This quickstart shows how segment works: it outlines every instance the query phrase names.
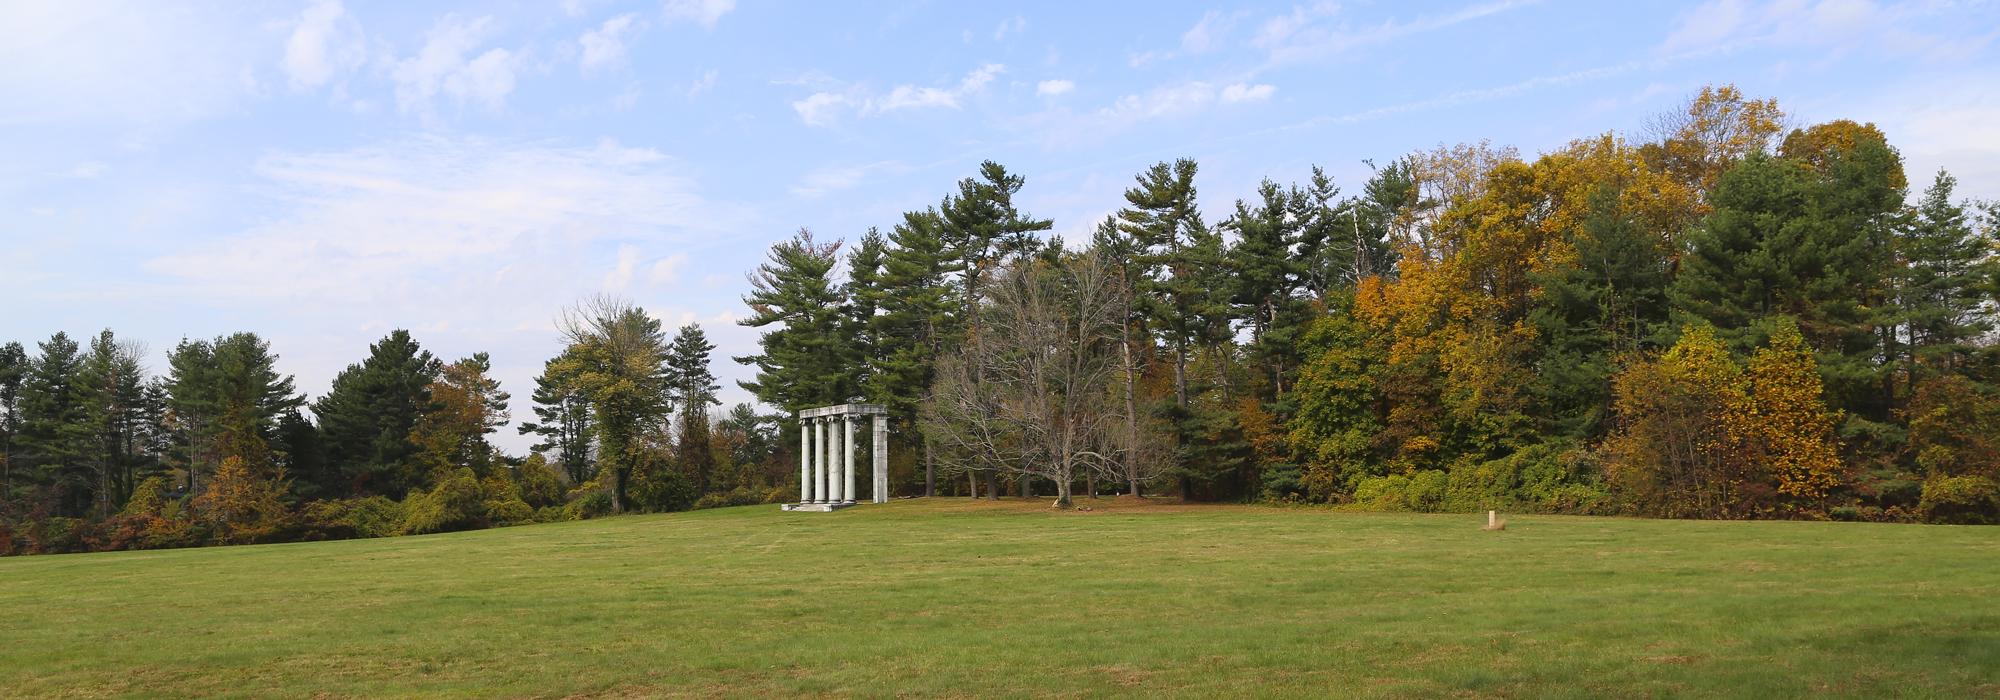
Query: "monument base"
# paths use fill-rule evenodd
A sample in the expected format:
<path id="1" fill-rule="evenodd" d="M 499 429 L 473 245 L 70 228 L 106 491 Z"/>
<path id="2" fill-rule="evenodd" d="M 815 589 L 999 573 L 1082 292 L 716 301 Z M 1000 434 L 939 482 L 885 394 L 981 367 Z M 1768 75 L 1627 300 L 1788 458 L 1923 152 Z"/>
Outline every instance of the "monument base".
<path id="1" fill-rule="evenodd" d="M 843 502 L 839 503 L 790 503 L 781 505 L 782 510 L 798 512 L 829 512 L 857 505 L 852 502 Z"/>

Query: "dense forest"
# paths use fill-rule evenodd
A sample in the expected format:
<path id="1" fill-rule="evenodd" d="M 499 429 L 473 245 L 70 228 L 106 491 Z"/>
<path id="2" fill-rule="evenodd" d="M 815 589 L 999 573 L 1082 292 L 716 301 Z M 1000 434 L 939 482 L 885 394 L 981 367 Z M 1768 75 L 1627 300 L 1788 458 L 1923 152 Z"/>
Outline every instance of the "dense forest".
<path id="1" fill-rule="evenodd" d="M 1139 172 L 1121 208 L 1085 241 L 1065 241 L 1015 203 L 1027 181 L 990 161 L 931 205 L 843 246 L 804 231 L 776 245 L 753 277 L 745 324 L 764 330 L 745 386 L 772 414 L 742 404 L 718 413 L 710 343 L 698 325 L 668 332 L 641 308 L 615 298 L 584 301 L 559 321 L 567 344 L 533 386 L 532 455 L 504 455 L 487 437 L 511 421 L 485 354 L 445 362 L 397 330 L 309 403 L 253 333 L 181 342 L 149 376 L 144 349 L 106 331 L 82 344 L 66 335 L 0 347 L 0 553 L 75 551 L 409 534 L 640 511 L 776 502 L 797 496 L 795 409 L 857 400 L 885 404 L 893 415 L 891 489 L 896 495 L 1053 496 L 1055 505 L 1111 494 L 1426 511 L 1507 510 L 1716 518 L 1815 518 L 1972 523 L 2000 521 L 2000 353 L 1992 323 L 2000 300 L 2000 205 L 1961 199 L 1948 172 L 1911 184 L 1896 150 L 1875 126 L 1845 120 L 1793 126 L 1775 102 L 1709 87 L 1631 137 L 1608 132 L 1532 158 L 1486 143 L 1434 148 L 1383 163 L 1350 194 L 1317 168 L 1292 185 L 1268 180 L 1212 224 L 1201 213 L 1194 160 L 1165 161 Z"/>

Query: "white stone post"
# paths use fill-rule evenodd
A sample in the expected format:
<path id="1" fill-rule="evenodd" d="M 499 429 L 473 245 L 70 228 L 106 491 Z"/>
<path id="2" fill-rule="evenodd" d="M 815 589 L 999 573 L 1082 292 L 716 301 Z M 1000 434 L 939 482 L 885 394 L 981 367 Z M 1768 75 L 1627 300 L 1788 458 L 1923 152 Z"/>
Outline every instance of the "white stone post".
<path id="1" fill-rule="evenodd" d="M 844 430 L 842 472 L 843 480 L 841 491 L 841 500 L 845 503 L 854 503 L 856 494 L 855 453 L 855 446 L 854 442 L 856 417 L 851 415 L 843 417 L 841 422 Z"/>
<path id="2" fill-rule="evenodd" d="M 831 443 L 833 439 L 833 430 L 826 417 L 822 417 L 818 419 L 820 427 L 817 434 L 819 439 L 819 463 L 816 470 L 816 486 L 818 490 L 818 498 L 816 502 L 826 503 L 833 501 L 830 485 L 830 469 L 832 465 L 832 452 Z"/>
<path id="3" fill-rule="evenodd" d="M 887 417 L 880 414 L 873 416 L 873 427 L 871 444 L 873 455 L 873 502 L 878 503 L 886 503 L 889 499 L 887 445 Z"/>
<path id="4" fill-rule="evenodd" d="M 810 448 L 812 427 L 810 418 L 801 418 L 799 422 L 800 432 L 799 456 L 801 473 L 800 478 L 800 503 L 810 503 L 813 498 L 811 472 L 811 465 L 812 461 Z"/>

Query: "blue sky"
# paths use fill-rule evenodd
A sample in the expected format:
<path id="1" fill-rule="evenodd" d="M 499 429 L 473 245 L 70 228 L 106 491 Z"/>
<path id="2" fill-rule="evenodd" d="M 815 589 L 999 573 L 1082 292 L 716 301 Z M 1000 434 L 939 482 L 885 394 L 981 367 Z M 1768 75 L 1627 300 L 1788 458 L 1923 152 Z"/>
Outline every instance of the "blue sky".
<path id="1" fill-rule="evenodd" d="M 1200 197 L 1213 222 L 1263 178 L 1299 181 L 1318 163 L 1353 190 L 1377 161 L 1431 146 L 1488 139 L 1532 154 L 1608 130 L 1640 136 L 1648 120 L 1708 83 L 1735 82 L 1751 95 L 1776 97 L 1799 125 L 1843 117 L 1879 123 L 1903 153 L 1916 183 L 1940 166 L 1959 174 L 1964 194 L 2000 198 L 2000 11 L 1993 3 L 1826 1 L 1311 3 L 769 3 L 746 0 L 214 3 L 0 2 L 0 341 L 107 328 L 150 345 L 155 369 L 177 340 L 251 329 L 267 337 L 303 390 L 315 396 L 372 341 L 401 326 L 446 359 L 489 350 L 522 418 L 535 373 L 559 347 L 553 321 L 563 308 L 598 292 L 625 296 L 672 324 L 702 322 L 728 356 L 752 350 L 756 332 L 736 326 L 746 276 L 770 244 L 801 227 L 845 239 L 935 201 L 988 158 L 1028 177 L 1021 204 L 1075 238 L 1116 207 L 1133 174 L 1154 161 L 1185 156 L 1201 161 Z M 727 381 L 747 376 L 726 358 L 716 368 Z"/>

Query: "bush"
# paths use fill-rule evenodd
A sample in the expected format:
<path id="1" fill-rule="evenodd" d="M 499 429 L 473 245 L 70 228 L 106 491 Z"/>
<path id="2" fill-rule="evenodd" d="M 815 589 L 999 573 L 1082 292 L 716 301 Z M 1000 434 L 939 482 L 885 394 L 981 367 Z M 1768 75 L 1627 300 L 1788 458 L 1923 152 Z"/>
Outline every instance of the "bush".
<path id="1" fill-rule="evenodd" d="M 461 468 L 447 476 L 428 492 L 412 491 L 404 505 L 405 513 L 401 529 L 401 534 L 420 534 L 479 528 L 486 525 L 484 498 L 479 480 L 469 468 Z"/>
<path id="2" fill-rule="evenodd" d="M 535 522 L 536 510 L 519 498 L 500 500 L 489 500 L 484 503 L 487 518 L 493 526 L 506 526 Z"/>
<path id="3" fill-rule="evenodd" d="M 559 505 L 563 502 L 563 488 L 560 477 L 540 453 L 531 456 L 515 470 L 515 482 L 518 487 L 521 500 L 535 508 Z"/>
<path id="4" fill-rule="evenodd" d="M 689 479 L 677 471 L 666 469 L 655 469 L 635 476 L 629 487 L 628 495 L 636 509 L 647 512 L 666 512 L 687 510 L 695 503 L 697 496 L 694 486 Z"/>
<path id="5" fill-rule="evenodd" d="M 405 516 L 405 505 L 384 497 L 376 496 L 363 498 L 313 501 L 302 506 L 299 517 L 300 523 L 297 540 L 323 540 L 386 537 L 401 533 Z"/>
<path id="6" fill-rule="evenodd" d="M 48 517 L 30 523 L 23 533 L 27 540 L 27 551 L 36 554 L 73 553 L 92 551 L 97 540 L 94 524 L 86 520 L 64 517 Z"/>
<path id="7" fill-rule="evenodd" d="M 1366 509 L 1392 511 L 1437 512 L 1443 504 L 1448 478 L 1445 472 L 1436 470 L 1423 470 L 1407 476 L 1399 474 L 1361 479 L 1355 490 L 1355 503 Z"/>
<path id="8" fill-rule="evenodd" d="M 694 503 L 693 509 L 700 509 L 764 504 L 768 495 L 768 491 L 743 487 L 739 487 L 726 492 L 709 493 L 703 496 Z"/>
<path id="9" fill-rule="evenodd" d="M 563 507 L 561 520 L 583 520 L 610 514 L 613 510 L 612 496 L 604 490 L 600 489 L 582 493 Z"/>
<path id="10" fill-rule="evenodd" d="M 1926 481 L 1923 486 L 1919 510 L 1921 517 L 1928 522 L 1962 524 L 1992 524 L 2000 521 L 2000 484 L 1991 479 L 1975 476 L 1937 476 Z"/>

